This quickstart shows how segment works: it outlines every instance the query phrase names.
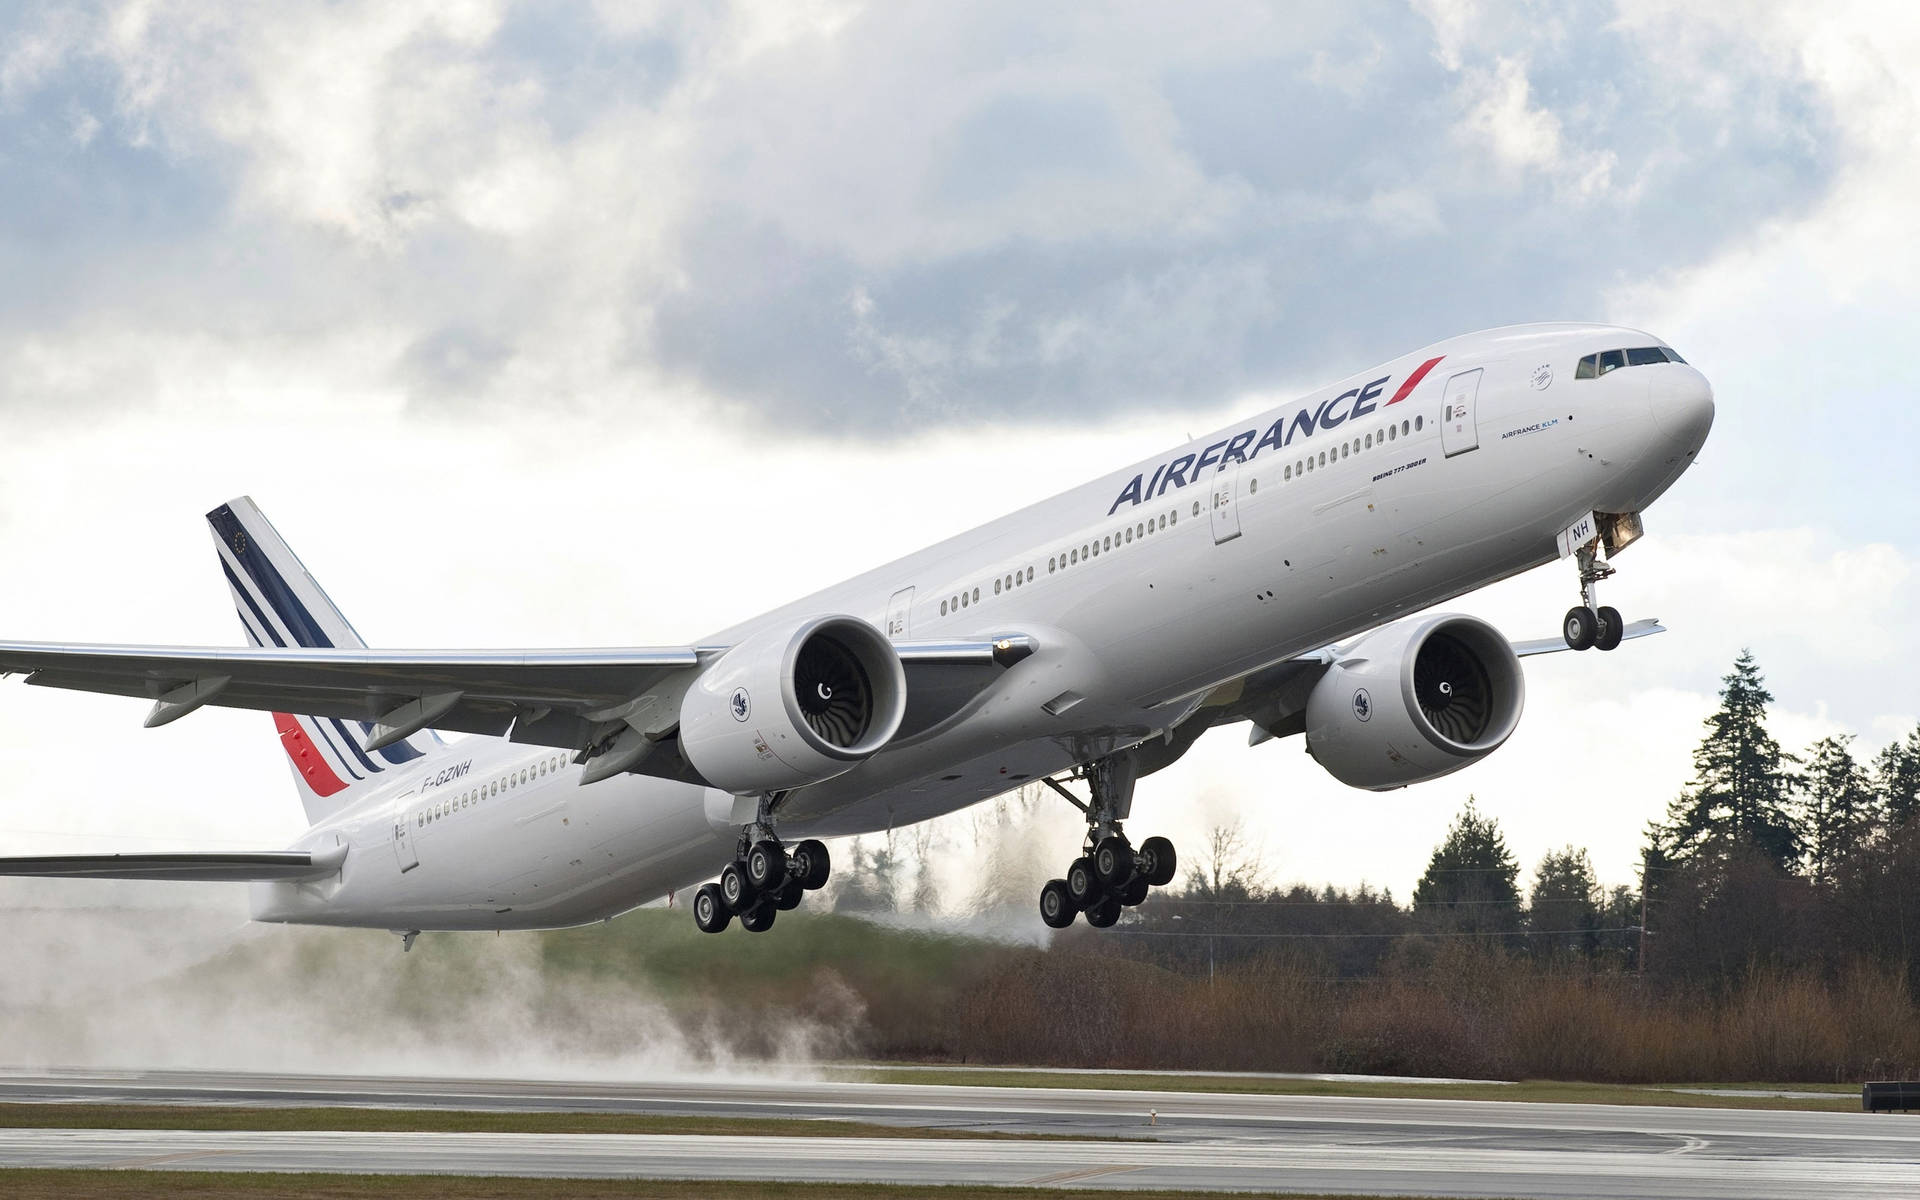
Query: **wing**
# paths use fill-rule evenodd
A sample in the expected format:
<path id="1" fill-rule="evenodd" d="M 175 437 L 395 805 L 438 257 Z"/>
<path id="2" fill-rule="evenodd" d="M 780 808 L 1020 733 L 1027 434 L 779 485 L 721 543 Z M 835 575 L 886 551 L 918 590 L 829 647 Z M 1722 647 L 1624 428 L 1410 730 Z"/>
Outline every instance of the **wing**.
<path id="1" fill-rule="evenodd" d="M 508 651 L 400 651 L 293 647 L 207 648 L 0 643 L 0 675 L 26 674 L 28 684 L 150 699 L 147 726 L 160 726 L 207 705 L 353 720 L 370 725 L 368 749 L 379 749 L 427 727 L 511 738 L 517 742 L 584 750 L 605 740 L 629 721 L 653 720 L 646 732 L 657 739 L 674 732 L 680 697 L 701 668 L 724 654 L 726 646 L 590 650 Z M 924 696 L 917 719 L 923 728 L 966 701 L 1003 668 L 1032 652 L 1032 640 L 1018 635 L 980 641 L 906 642 L 895 644 L 908 674 L 909 695 Z M 658 763 L 646 769 L 676 778 L 688 778 L 686 766 Z"/>
<path id="2" fill-rule="evenodd" d="M 343 846 L 317 854 L 301 851 L 190 853 L 153 853 L 19 857 L 0 857 L 0 876 L 12 876 L 189 881 L 292 881 L 321 878 L 338 872 L 347 852 Z"/>

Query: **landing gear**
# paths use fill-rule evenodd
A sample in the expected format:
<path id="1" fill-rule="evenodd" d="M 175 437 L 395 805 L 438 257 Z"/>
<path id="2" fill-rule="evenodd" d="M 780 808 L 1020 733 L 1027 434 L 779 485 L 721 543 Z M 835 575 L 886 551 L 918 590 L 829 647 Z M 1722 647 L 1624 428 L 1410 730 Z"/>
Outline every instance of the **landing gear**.
<path id="1" fill-rule="evenodd" d="M 1129 815 L 1136 769 L 1132 756 L 1121 754 L 1096 760 L 1074 776 L 1087 780 L 1092 797 L 1091 803 L 1082 802 L 1055 779 L 1043 781 L 1084 812 L 1090 827 L 1082 855 L 1071 863 L 1062 879 L 1051 880 L 1041 889 L 1040 908 L 1043 921 L 1052 928 L 1070 927 L 1076 914 L 1084 913 L 1090 926 L 1107 929 L 1116 923 L 1125 908 L 1142 904 L 1152 887 L 1166 885 L 1176 874 L 1177 860 L 1172 842 L 1162 836 L 1149 838 L 1137 849 L 1128 842 L 1120 823 Z"/>
<path id="2" fill-rule="evenodd" d="M 1567 611 L 1563 626 L 1563 635 L 1570 649 L 1581 651 L 1595 648 L 1608 652 L 1618 647 L 1624 636 L 1624 621 L 1617 609 L 1597 604 L 1597 584 L 1616 573 L 1616 569 L 1598 559 L 1600 539 L 1596 538 L 1575 551 L 1583 603 Z"/>
<path id="3" fill-rule="evenodd" d="M 737 858 L 723 869 L 717 882 L 705 884 L 697 891 L 693 905 L 696 927 L 707 933 L 723 932 L 737 915 L 743 929 L 757 933 L 771 929 L 777 912 L 797 909 L 807 891 L 817 890 L 827 883 L 832 868 L 827 846 L 816 839 L 806 839 L 787 849 L 773 832 L 773 815 L 784 793 L 761 799 L 756 820 L 742 829 Z"/>

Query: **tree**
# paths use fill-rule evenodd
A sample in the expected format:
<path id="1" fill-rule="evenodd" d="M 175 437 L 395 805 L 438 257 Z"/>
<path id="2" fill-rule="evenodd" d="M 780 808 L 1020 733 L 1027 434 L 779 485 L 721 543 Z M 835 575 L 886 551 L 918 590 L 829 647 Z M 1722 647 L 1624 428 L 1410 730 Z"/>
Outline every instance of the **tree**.
<path id="1" fill-rule="evenodd" d="M 1810 748 L 1803 778 L 1801 826 L 1809 875 L 1817 884 L 1831 883 L 1836 863 L 1859 848 L 1875 828 L 1878 804 L 1866 771 L 1855 760 L 1850 750 L 1851 736 L 1822 737 Z"/>
<path id="2" fill-rule="evenodd" d="M 1533 884 L 1529 895 L 1527 917 L 1536 951 L 1544 955 L 1577 954 L 1590 957 L 1596 952 L 1602 894 L 1587 850 L 1569 845 L 1560 850 L 1547 852 L 1535 869 Z"/>
<path id="3" fill-rule="evenodd" d="M 1209 832 L 1198 859 L 1188 869 L 1185 892 L 1190 899 L 1248 901 L 1264 881 L 1258 848 L 1249 844 L 1241 821 L 1237 819 L 1229 824 L 1213 826 Z"/>
<path id="4" fill-rule="evenodd" d="M 1874 761 L 1874 786 L 1883 804 L 1889 831 L 1898 830 L 1920 814 L 1920 726 L 1916 726 L 1903 743 L 1895 741 L 1882 750 Z"/>
<path id="5" fill-rule="evenodd" d="M 1520 896 L 1517 884 L 1519 864 L 1506 845 L 1496 820 L 1478 813 L 1472 796 L 1450 828 L 1445 840 L 1437 846 L 1412 898 L 1416 912 L 1438 919 L 1453 928 L 1473 932 L 1510 932 L 1519 925 Z"/>
<path id="6" fill-rule="evenodd" d="M 1722 859 L 1735 850 L 1747 847 L 1785 873 L 1801 858 L 1801 840 L 1789 807 L 1792 783 L 1791 764 L 1797 760 L 1783 753 L 1765 727 L 1766 707 L 1772 700 L 1750 651 L 1743 651 L 1722 683 L 1720 708 L 1704 722 L 1708 733 L 1694 753 L 1694 780 L 1671 805 L 1657 844 L 1663 855 L 1685 864 L 1704 855 Z"/>

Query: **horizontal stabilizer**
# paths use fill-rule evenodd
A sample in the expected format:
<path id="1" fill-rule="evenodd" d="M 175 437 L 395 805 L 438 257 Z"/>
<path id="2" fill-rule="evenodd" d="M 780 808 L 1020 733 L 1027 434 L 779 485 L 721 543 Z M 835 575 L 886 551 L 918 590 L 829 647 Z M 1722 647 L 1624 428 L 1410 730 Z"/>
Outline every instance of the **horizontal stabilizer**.
<path id="1" fill-rule="evenodd" d="M 346 855 L 345 845 L 320 852 L 290 851 L 195 853 L 147 853 L 0 857 L 0 876 L 21 876 L 179 881 L 292 881 L 320 878 L 337 873 Z"/>

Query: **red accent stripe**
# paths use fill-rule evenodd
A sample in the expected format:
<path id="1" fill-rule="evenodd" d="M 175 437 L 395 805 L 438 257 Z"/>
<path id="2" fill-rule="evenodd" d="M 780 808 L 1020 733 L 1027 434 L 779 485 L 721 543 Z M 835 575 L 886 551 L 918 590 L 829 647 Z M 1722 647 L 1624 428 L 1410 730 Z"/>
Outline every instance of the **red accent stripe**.
<path id="1" fill-rule="evenodd" d="M 309 736 L 293 716 L 275 712 L 273 716 L 285 750 L 305 784 L 321 797 L 328 797 L 342 790 L 347 786 L 321 757 Z"/>
<path id="2" fill-rule="evenodd" d="M 1422 381 L 1435 365 L 1442 361 L 1445 356 L 1439 356 L 1425 362 L 1412 373 L 1403 383 L 1388 402 L 1387 406 L 1399 403 Z"/>

